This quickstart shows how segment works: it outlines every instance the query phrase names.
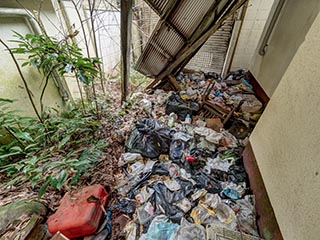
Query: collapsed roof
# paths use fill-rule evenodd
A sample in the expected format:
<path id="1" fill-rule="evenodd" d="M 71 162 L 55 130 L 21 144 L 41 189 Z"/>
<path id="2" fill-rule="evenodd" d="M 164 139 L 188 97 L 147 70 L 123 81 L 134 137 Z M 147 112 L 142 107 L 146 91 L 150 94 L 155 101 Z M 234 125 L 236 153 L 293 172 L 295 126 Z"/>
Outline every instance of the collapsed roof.
<path id="1" fill-rule="evenodd" d="M 174 74 L 183 68 L 197 52 L 207 40 L 222 24 L 222 23 L 248 0 L 200 0 L 196 1 L 190 0 L 181 1 L 169 0 L 145 0 L 150 6 L 160 17 L 158 23 L 140 57 L 136 65 L 136 70 L 149 77 L 156 78 L 151 82 L 147 88 L 153 88 L 170 75 Z"/>

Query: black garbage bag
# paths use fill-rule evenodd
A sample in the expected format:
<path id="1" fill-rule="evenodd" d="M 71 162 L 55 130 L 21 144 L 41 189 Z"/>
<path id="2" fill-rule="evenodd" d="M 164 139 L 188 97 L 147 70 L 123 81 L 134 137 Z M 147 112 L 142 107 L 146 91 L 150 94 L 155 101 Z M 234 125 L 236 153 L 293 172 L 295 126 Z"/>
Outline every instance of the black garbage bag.
<path id="1" fill-rule="evenodd" d="M 148 172 L 144 174 L 142 174 L 138 177 L 137 181 L 131 188 L 127 195 L 129 198 L 134 199 L 135 197 L 135 193 L 138 189 L 142 187 L 147 183 L 146 181 L 151 177 L 152 173 L 152 171 L 150 172 Z"/>
<path id="2" fill-rule="evenodd" d="M 198 112 L 199 108 L 199 104 L 197 102 L 187 101 L 183 101 L 179 95 L 175 93 L 174 93 L 167 99 L 166 106 L 166 114 L 168 115 L 173 112 L 177 114 L 178 118 L 183 121 L 185 118 L 187 114 L 194 115 Z"/>
<path id="3" fill-rule="evenodd" d="M 228 172 L 228 180 L 233 182 L 237 184 L 237 183 L 246 182 L 248 183 L 248 177 L 245 169 L 243 165 L 233 165 L 229 167 Z"/>
<path id="4" fill-rule="evenodd" d="M 152 172 L 155 175 L 162 175 L 160 176 L 164 175 L 169 176 L 170 173 L 169 172 L 166 166 L 164 166 L 166 165 L 160 162 L 156 162 L 153 167 Z"/>
<path id="5" fill-rule="evenodd" d="M 131 216 L 135 211 L 136 210 L 136 206 L 134 202 L 128 199 L 121 199 L 112 206 L 117 209 L 122 213 L 127 214 Z"/>
<path id="6" fill-rule="evenodd" d="M 184 152 L 186 148 L 186 143 L 183 141 L 179 139 L 176 139 L 171 142 L 169 154 L 169 159 L 175 162 L 176 161 L 180 161 L 182 159 Z"/>
<path id="7" fill-rule="evenodd" d="M 193 177 L 193 178 L 197 183 L 195 186 L 195 187 L 207 189 L 206 190 L 210 193 L 216 194 L 214 193 L 219 193 L 222 191 L 222 187 L 220 182 L 209 175 L 201 171 L 198 171 Z"/>
<path id="8" fill-rule="evenodd" d="M 209 72 L 205 73 L 205 75 L 206 79 L 210 79 L 221 80 L 221 77 L 218 73 L 214 72 Z"/>
<path id="9" fill-rule="evenodd" d="M 212 169 L 210 175 L 212 177 L 215 179 L 216 179 L 222 182 L 227 182 L 228 180 L 228 173 L 218 169 Z"/>
<path id="10" fill-rule="evenodd" d="M 171 138 L 170 133 L 170 128 L 162 126 L 159 122 L 152 119 L 142 119 L 134 124 L 131 134 L 127 142 L 126 146 L 128 151 L 134 153 L 140 153 L 144 157 L 153 158 L 157 158 L 160 154 L 164 154 L 168 153 L 170 145 Z"/>
<path id="11" fill-rule="evenodd" d="M 180 209 L 174 205 L 172 203 L 175 197 L 174 193 L 173 193 L 168 189 L 166 187 L 163 183 L 159 182 L 156 182 L 152 187 L 155 191 L 152 197 L 151 196 L 152 201 L 154 201 L 156 209 L 155 213 L 158 215 L 159 214 L 164 214 L 172 221 L 176 223 L 180 223 L 181 218 L 184 216 L 184 212 Z"/>

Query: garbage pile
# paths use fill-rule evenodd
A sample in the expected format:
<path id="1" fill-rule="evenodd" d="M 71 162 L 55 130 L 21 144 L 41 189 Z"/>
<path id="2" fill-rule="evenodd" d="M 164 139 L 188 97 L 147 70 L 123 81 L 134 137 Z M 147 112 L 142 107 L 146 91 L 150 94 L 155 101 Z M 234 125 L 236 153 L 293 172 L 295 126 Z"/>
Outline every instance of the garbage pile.
<path id="1" fill-rule="evenodd" d="M 124 177 L 119 178 L 117 186 L 117 198 L 112 206 L 113 212 L 118 212 L 113 217 L 113 222 L 120 222 L 124 227 L 123 231 L 113 234 L 113 239 L 123 238 L 132 240 L 159 239 L 215 239 L 216 234 L 224 233 L 228 231 L 241 235 L 241 239 L 260 239 L 257 228 L 254 196 L 250 194 L 248 178 L 242 161 L 241 154 L 253 127 L 263 110 L 263 105 L 256 96 L 244 70 L 240 70 L 230 73 L 224 80 L 216 73 L 179 74 L 176 78 L 183 91 L 166 93 L 159 89 L 150 97 L 144 97 L 141 93 L 134 96 L 136 104 L 145 114 L 136 114 L 136 122 L 132 125 L 130 135 L 126 143 L 126 152 L 121 155 L 118 165 L 124 173 Z M 206 111 L 213 111 L 210 117 L 206 117 Z M 204 105 L 209 106 L 203 113 Z"/>

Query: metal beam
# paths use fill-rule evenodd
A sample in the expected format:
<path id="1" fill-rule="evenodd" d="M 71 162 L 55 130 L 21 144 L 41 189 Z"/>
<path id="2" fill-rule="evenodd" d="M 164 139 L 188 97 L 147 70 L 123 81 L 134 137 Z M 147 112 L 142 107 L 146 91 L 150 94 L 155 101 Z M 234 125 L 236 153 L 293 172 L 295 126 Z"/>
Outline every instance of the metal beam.
<path id="1" fill-rule="evenodd" d="M 160 16 L 162 14 L 158 8 L 157 7 L 152 0 L 144 0 L 151 8 L 152 9 L 156 12 L 156 14 Z"/>
<path id="2" fill-rule="evenodd" d="M 187 45 L 181 52 L 181 54 L 177 57 L 175 61 L 170 64 L 164 71 L 157 76 L 155 80 L 148 85 L 147 88 L 151 88 L 156 85 L 159 81 L 163 79 L 167 76 L 172 73 L 174 69 L 181 66 L 181 62 L 182 64 L 184 62 L 186 58 L 190 58 L 196 51 L 196 50 L 200 48 L 215 31 L 220 27 L 222 23 L 240 7 L 248 0 L 239 0 L 239 1 L 229 4 L 228 8 L 223 11 L 223 12 L 211 27 L 210 29 L 209 29 L 204 33 L 190 46 Z"/>
<path id="3" fill-rule="evenodd" d="M 128 92 L 128 85 L 130 74 L 130 61 L 131 37 L 132 15 L 132 0 L 121 0 L 121 102 L 126 101 L 126 99 Z"/>

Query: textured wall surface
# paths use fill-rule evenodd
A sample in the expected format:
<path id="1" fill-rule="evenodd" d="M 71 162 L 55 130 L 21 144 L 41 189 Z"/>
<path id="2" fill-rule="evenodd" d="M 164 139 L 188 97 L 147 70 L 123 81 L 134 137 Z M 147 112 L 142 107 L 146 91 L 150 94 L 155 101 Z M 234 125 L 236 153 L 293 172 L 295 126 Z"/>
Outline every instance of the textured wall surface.
<path id="1" fill-rule="evenodd" d="M 242 26 L 234 56 L 231 67 L 231 70 L 235 70 L 241 68 L 249 68 L 255 51 L 257 47 L 269 14 L 274 0 L 249 0 L 248 6 L 246 12 L 246 14 Z"/>
<path id="2" fill-rule="evenodd" d="M 310 0 L 306 3 L 305 1 L 291 0 L 293 1 L 286 1 L 276 24 L 268 42 L 268 46 L 266 54 L 263 57 L 259 55 L 257 50 L 252 60 L 250 69 L 251 71 L 269 96 L 271 97 L 284 73 L 291 61 L 300 45 L 302 44 L 309 29 L 320 10 L 320 0 Z"/>
<path id="3" fill-rule="evenodd" d="M 318 240 L 320 235 L 319 221 L 320 203 L 319 199 L 320 193 L 320 156 L 319 152 L 320 140 L 320 113 L 319 109 L 320 101 L 319 91 L 320 87 L 320 69 L 319 65 L 320 59 L 320 14 L 315 20 L 300 47 L 295 54 L 289 66 L 284 72 L 283 76 L 268 105 L 253 133 L 250 140 L 272 205 L 284 239 L 293 240 Z M 283 46 L 279 44 L 278 49 L 280 55 Z"/>
<path id="4" fill-rule="evenodd" d="M 34 115 L 33 111 L 24 86 L 16 67 L 11 57 L 1 44 L 0 49 L 0 97 L 2 98 L 17 99 L 18 101 L 11 105 L 15 109 L 22 110 L 24 115 Z M 23 35 L 31 32 L 25 22 L 22 18 L 0 18 L 0 37 L 11 47 L 16 46 L 16 44 L 7 41 L 14 39 L 12 31 L 16 31 Z M 39 101 L 41 92 L 45 82 L 42 75 L 34 68 L 30 67 L 23 67 L 22 70 L 27 81 L 38 109 L 40 112 L 40 103 Z M 62 99 L 54 82 L 50 81 L 47 87 L 44 97 L 44 102 L 45 106 L 53 107 L 59 110 L 63 105 Z M 19 59 L 20 66 L 25 61 L 21 59 L 28 57 L 21 55 L 15 56 Z"/>

